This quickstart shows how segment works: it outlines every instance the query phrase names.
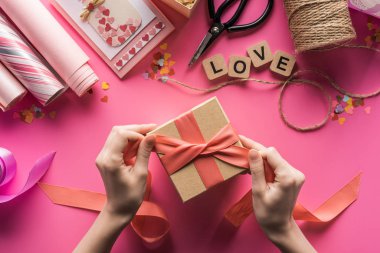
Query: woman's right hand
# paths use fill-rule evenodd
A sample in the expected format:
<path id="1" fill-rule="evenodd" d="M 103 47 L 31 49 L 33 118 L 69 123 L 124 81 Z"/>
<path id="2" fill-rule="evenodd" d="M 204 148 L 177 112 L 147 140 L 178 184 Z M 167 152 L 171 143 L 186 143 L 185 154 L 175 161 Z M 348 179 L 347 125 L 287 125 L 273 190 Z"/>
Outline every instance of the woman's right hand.
<path id="1" fill-rule="evenodd" d="M 271 147 L 267 148 L 261 144 L 240 135 L 241 142 L 246 148 L 250 149 L 249 156 L 249 162 L 252 180 L 253 208 L 257 221 L 270 240 L 274 243 L 284 252 L 316 252 L 315 250 L 307 240 L 294 220 L 292 213 L 300 190 L 305 180 L 304 174 L 293 167 L 283 158 L 275 148 Z M 267 182 L 265 174 L 266 170 L 274 173 L 274 182 Z"/>

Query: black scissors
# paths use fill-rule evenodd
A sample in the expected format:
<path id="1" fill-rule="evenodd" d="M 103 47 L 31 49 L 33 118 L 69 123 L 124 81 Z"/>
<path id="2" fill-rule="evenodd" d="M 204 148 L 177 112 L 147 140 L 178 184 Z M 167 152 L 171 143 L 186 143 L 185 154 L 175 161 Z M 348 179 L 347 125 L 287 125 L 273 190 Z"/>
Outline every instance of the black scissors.
<path id="1" fill-rule="evenodd" d="M 249 0 L 240 0 L 240 3 L 235 13 L 231 18 L 231 19 L 224 23 L 222 23 L 221 18 L 224 12 L 229 6 L 237 0 L 225 0 L 215 12 L 214 1 L 212 0 L 208 0 L 208 6 L 210 18 L 213 19 L 213 23 L 208 31 L 207 35 L 205 36 L 194 55 L 189 64 L 189 66 L 193 65 L 198 59 L 223 31 L 226 30 L 229 32 L 236 32 L 250 29 L 254 28 L 263 23 L 270 13 L 274 4 L 274 0 L 268 0 L 268 3 L 264 11 L 260 17 L 251 23 L 242 25 L 235 25 L 242 13 L 248 1 Z"/>

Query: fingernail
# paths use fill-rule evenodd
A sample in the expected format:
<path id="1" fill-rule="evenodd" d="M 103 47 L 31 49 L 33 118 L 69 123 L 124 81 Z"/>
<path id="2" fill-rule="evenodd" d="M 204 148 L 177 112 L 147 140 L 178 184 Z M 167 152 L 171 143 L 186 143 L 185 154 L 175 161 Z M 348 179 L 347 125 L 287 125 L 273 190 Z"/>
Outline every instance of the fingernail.
<path id="1" fill-rule="evenodd" d="M 156 142 L 156 137 L 155 135 L 151 135 L 146 137 L 147 139 L 147 144 L 150 146 L 154 146 Z"/>
<path id="2" fill-rule="evenodd" d="M 260 158 L 260 156 L 259 152 L 254 149 L 251 149 L 249 152 L 249 158 L 252 160 L 256 160 Z"/>

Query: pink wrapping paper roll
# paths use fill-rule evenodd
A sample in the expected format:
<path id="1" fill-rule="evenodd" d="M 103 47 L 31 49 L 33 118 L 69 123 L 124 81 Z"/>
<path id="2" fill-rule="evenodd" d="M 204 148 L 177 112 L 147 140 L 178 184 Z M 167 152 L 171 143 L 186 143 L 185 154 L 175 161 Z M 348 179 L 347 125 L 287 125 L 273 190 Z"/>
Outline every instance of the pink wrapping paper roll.
<path id="1" fill-rule="evenodd" d="M 7 68 L 38 100 L 42 105 L 46 105 L 52 101 L 65 91 L 65 86 L 61 84 L 51 71 L 45 66 L 36 54 L 4 18 L 0 16 L 0 60 Z"/>
<path id="2" fill-rule="evenodd" d="M 26 93 L 25 89 L 18 81 L 8 70 L 4 65 L 0 63 L 0 109 L 4 111 L 8 110 L 10 107 L 22 99 Z"/>
<path id="3" fill-rule="evenodd" d="M 79 96 L 83 95 L 98 79 L 94 72 L 88 64 L 88 57 L 83 51 L 65 31 L 39 0 L 0 0 L 0 6 L 20 30 L 49 63 L 74 92 Z"/>

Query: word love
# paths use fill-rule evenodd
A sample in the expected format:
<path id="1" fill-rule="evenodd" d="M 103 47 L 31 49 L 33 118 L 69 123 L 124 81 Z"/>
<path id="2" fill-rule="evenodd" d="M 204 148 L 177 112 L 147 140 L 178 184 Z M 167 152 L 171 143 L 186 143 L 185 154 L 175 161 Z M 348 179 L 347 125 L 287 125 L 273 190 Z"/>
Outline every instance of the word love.
<path id="1" fill-rule="evenodd" d="M 250 46 L 247 50 L 249 57 L 243 56 L 230 56 L 228 68 L 223 55 L 218 54 L 204 60 L 202 64 L 205 72 L 209 80 L 213 80 L 228 74 L 229 77 L 238 78 L 249 78 L 252 64 L 255 69 L 262 68 L 270 63 L 270 70 L 275 73 L 288 78 L 291 74 L 295 65 L 296 61 L 294 56 L 279 50 L 273 55 L 267 42 L 262 40 L 260 43 Z"/>

